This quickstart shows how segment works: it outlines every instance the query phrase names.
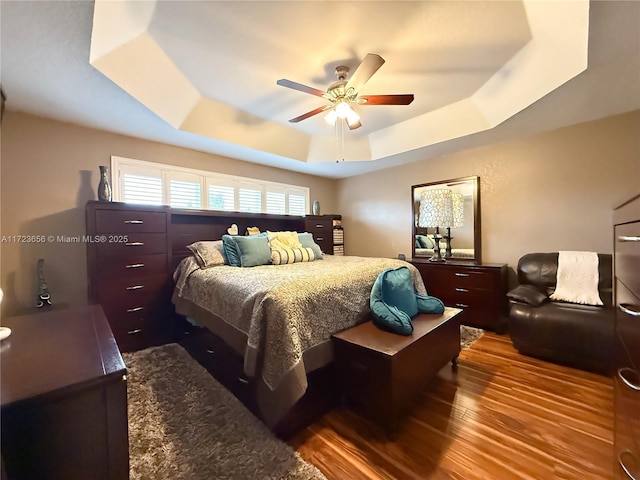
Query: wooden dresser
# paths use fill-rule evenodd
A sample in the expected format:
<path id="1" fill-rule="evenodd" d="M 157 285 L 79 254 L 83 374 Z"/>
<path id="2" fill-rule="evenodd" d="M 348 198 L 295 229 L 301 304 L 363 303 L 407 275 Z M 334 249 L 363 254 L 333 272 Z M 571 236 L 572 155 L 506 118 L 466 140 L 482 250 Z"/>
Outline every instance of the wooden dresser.
<path id="1" fill-rule="evenodd" d="M 168 230 L 170 223 L 170 211 L 168 207 L 152 207 L 120 203 L 91 201 L 86 206 L 87 251 L 89 302 L 102 305 L 121 351 L 130 351 L 168 342 L 172 337 L 170 315 L 173 310 L 170 301 L 171 292 L 170 249 Z"/>
<path id="2" fill-rule="evenodd" d="M 507 323 L 507 264 L 448 262 L 430 262 L 426 259 L 418 259 L 414 258 L 409 261 L 420 271 L 428 293 L 440 299 L 448 306 L 462 309 L 460 316 L 460 323 L 497 331 L 501 334 Z"/>
<path id="3" fill-rule="evenodd" d="M 614 287 L 616 307 L 616 355 L 617 369 L 614 382 L 615 407 L 614 472 L 617 479 L 624 480 L 640 478 L 640 195 L 614 211 Z"/>
<path id="4" fill-rule="evenodd" d="M 124 480 L 129 478 L 126 369 L 109 325 L 99 305 L 69 309 L 52 310 L 2 319 L 4 324 L 12 329 L 11 335 L 0 343 L 0 359 L 2 366 L 1 388 L 2 460 L 9 479 L 84 480 L 88 479 Z"/>

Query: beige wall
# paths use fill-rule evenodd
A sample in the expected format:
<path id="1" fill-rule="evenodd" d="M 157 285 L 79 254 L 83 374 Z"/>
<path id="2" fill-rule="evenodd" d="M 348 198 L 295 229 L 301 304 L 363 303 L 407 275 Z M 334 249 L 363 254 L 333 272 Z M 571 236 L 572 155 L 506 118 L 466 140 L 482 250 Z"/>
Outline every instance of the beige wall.
<path id="1" fill-rule="evenodd" d="M 84 233 L 84 206 L 87 200 L 96 198 L 98 165 L 109 164 L 110 155 L 115 155 L 307 186 L 311 187 L 311 200 L 320 200 L 323 212 L 342 212 L 347 253 L 353 255 L 394 257 L 399 253 L 411 254 L 411 185 L 473 175 L 480 175 L 483 261 L 514 264 L 522 254 L 535 251 L 580 250 L 612 252 L 611 209 L 640 191 L 640 110 L 514 141 L 495 144 L 438 158 L 337 181 L 315 177 L 81 127 L 14 112 L 6 112 L 2 124 L 0 176 L 0 235 L 80 235 Z M 32 306 L 37 294 L 36 261 L 44 257 L 46 278 L 55 301 L 75 305 L 86 303 L 86 254 L 84 245 L 52 243 L 36 244 L 17 244 L 4 241 L 1 245 L 0 284 L 5 291 L 4 314 L 10 314 L 19 309 Z"/>
<path id="2" fill-rule="evenodd" d="M 640 110 L 629 113 L 540 134 L 530 137 L 460 152 L 438 158 L 341 180 L 338 189 L 338 209 L 342 213 L 345 230 L 345 250 L 351 255 L 396 257 L 399 252 L 411 256 L 411 185 L 474 175 L 480 175 L 482 240 L 483 261 L 505 263 L 513 267 L 524 253 L 566 250 L 584 250 L 612 253 L 611 210 L 640 192 Z"/>
<path id="3" fill-rule="evenodd" d="M 335 194 L 335 181 L 264 166 L 86 128 L 11 111 L 6 111 L 2 123 L 0 178 L 1 235 L 5 237 L 5 242 L 1 244 L 0 284 L 5 293 L 2 310 L 6 315 L 34 304 L 38 289 L 36 271 L 37 259 L 45 259 L 45 275 L 54 301 L 78 305 L 86 303 L 86 247 L 82 244 L 45 243 L 41 244 L 18 244 L 8 242 L 6 237 L 16 235 L 82 235 L 85 231 L 84 206 L 87 201 L 96 198 L 99 165 L 109 165 L 111 155 L 133 158 L 311 187 L 310 200 L 320 200 L 323 212 L 336 211 Z"/>

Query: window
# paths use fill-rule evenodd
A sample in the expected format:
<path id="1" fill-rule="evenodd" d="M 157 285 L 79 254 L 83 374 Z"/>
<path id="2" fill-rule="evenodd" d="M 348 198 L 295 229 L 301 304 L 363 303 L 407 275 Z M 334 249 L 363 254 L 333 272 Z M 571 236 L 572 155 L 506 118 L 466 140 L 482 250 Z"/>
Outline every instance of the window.
<path id="1" fill-rule="evenodd" d="M 304 216 L 309 211 L 309 188 L 266 181 L 178 167 L 162 164 L 112 156 L 111 161 L 113 195 L 114 201 L 152 205 L 169 205 L 174 208 L 191 209 L 202 209 Z"/>

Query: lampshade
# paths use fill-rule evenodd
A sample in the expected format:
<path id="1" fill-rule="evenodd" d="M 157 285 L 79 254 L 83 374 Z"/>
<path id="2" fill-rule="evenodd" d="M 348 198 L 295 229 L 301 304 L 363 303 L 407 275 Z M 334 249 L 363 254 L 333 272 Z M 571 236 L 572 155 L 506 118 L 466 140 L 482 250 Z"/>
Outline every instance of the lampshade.
<path id="1" fill-rule="evenodd" d="M 342 119 L 346 119 L 348 124 L 351 126 L 353 126 L 359 122 L 360 118 L 358 114 L 350 107 L 348 103 L 344 101 L 340 101 L 330 110 L 324 118 L 329 124 L 334 125 L 338 118 Z"/>
<path id="2" fill-rule="evenodd" d="M 451 190 L 447 189 L 434 189 L 425 191 L 421 194 L 420 207 L 420 212 L 418 222 L 418 227 L 447 227 L 453 225 L 453 203 Z"/>
<path id="3" fill-rule="evenodd" d="M 452 193 L 453 222 L 452 227 L 464 227 L 464 198 L 462 193 Z"/>

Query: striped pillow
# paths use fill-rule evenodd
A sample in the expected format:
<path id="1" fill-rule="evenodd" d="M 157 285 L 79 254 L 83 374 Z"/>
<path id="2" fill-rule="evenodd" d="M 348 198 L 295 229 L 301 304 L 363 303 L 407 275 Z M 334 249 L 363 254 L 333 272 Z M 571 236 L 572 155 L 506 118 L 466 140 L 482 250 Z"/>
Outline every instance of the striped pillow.
<path id="1" fill-rule="evenodd" d="M 272 264 L 277 265 L 301 262 L 307 262 L 314 261 L 316 258 L 313 249 L 306 247 L 295 247 L 297 248 L 271 249 L 271 258 Z"/>

